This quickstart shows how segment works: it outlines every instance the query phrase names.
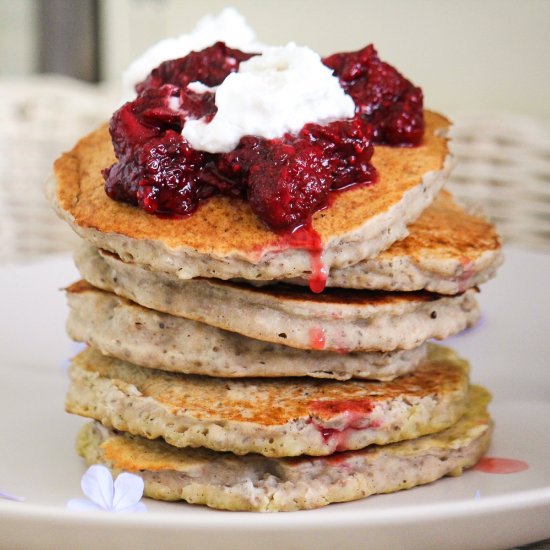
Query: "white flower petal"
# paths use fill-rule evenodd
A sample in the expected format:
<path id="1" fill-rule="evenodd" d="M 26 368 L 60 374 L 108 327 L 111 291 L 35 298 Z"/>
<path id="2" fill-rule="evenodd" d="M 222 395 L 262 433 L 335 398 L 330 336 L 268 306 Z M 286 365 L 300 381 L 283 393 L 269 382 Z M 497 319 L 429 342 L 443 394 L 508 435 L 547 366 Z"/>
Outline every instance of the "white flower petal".
<path id="1" fill-rule="evenodd" d="M 112 476 L 109 470 L 105 466 L 99 465 L 92 465 L 83 476 L 81 482 L 81 486 L 82 490 L 86 496 L 100 507 L 106 510 L 113 510 L 113 497 L 114 493 Z"/>
<path id="2" fill-rule="evenodd" d="M 137 504 L 143 495 L 144 485 L 142 478 L 134 474 L 128 473 L 121 473 L 116 479 L 114 483 L 114 491 L 113 508 L 118 511 L 131 507 Z"/>
<path id="3" fill-rule="evenodd" d="M 25 500 L 24 497 L 21 497 L 7 492 L 1 491 L 0 492 L 0 498 L 15 501 L 21 502 Z"/>

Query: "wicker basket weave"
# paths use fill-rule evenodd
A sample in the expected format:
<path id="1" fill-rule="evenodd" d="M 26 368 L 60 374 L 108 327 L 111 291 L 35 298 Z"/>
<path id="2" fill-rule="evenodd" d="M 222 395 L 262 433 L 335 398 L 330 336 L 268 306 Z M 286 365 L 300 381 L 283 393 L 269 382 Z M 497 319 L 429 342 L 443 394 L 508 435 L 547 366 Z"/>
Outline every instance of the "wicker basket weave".
<path id="1" fill-rule="evenodd" d="M 0 195 L 0 263 L 13 262 L 29 259 L 36 256 L 73 248 L 76 238 L 73 233 L 51 210 L 44 197 L 43 190 L 44 182 L 52 170 L 52 164 L 62 151 L 69 149 L 79 137 L 90 131 L 108 118 L 116 104 L 113 93 L 97 86 L 60 76 L 35 76 L 22 79 L 0 80 Z"/>
<path id="2" fill-rule="evenodd" d="M 456 115 L 452 133 L 453 139 L 451 143 L 457 162 L 447 187 L 463 202 L 481 204 L 484 210 L 497 225 L 505 241 L 529 247 L 550 249 L 550 124 L 529 118 L 507 114 Z"/>
<path id="3" fill-rule="evenodd" d="M 0 263 L 15 262 L 30 259 L 36 256 L 71 249 L 77 240 L 70 229 L 53 214 L 43 196 L 43 183 L 50 173 L 53 160 L 63 151 L 71 147 L 77 139 L 107 119 L 117 104 L 118 95 L 111 90 L 59 76 L 36 76 L 19 80 L 0 80 L 0 220 Z M 461 201 L 480 203 L 488 216 L 495 220 L 505 239 L 525 246 L 550 248 L 550 126 L 518 115 L 456 115 L 452 144 L 457 164 L 448 186 Z"/>

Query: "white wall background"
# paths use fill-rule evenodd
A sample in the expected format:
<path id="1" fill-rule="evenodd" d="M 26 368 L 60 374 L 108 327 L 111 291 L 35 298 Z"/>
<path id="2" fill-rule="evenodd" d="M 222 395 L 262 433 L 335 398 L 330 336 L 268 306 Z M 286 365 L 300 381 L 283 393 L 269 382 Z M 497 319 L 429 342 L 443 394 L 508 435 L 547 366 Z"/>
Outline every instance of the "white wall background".
<path id="1" fill-rule="evenodd" d="M 382 58 L 392 63 L 424 89 L 427 104 L 430 108 L 450 112 L 480 110 L 503 111 L 550 117 L 550 0 L 235 0 L 229 4 L 238 8 L 256 30 L 259 41 L 281 45 L 291 40 L 308 45 L 322 54 L 358 48 L 371 42 L 375 44 Z M 205 12 L 217 13 L 229 3 L 219 0 L 103 0 L 105 78 L 116 79 L 128 62 L 161 37 L 174 36 L 189 31 Z"/>
<path id="2" fill-rule="evenodd" d="M 37 37 L 34 31 L 37 25 L 36 18 L 36 0 L 0 0 L 0 74 L 7 75 L 21 75 L 28 74 L 35 70 L 37 65 L 36 58 Z"/>
<path id="3" fill-rule="evenodd" d="M 291 40 L 310 46 L 323 54 L 359 48 L 373 41 L 382 56 L 424 89 L 427 104 L 430 108 L 452 113 L 467 111 L 504 111 L 550 118 L 550 0 L 235 0 L 228 2 L 221 0 L 100 0 L 102 27 L 103 78 L 118 83 L 121 71 L 150 45 L 163 37 L 177 35 L 192 29 L 198 19 L 207 12 L 218 13 L 225 5 L 233 5 L 242 12 L 256 31 L 260 41 L 281 45 Z M 36 0 L 0 0 L 0 75 L 27 74 L 36 68 Z"/>

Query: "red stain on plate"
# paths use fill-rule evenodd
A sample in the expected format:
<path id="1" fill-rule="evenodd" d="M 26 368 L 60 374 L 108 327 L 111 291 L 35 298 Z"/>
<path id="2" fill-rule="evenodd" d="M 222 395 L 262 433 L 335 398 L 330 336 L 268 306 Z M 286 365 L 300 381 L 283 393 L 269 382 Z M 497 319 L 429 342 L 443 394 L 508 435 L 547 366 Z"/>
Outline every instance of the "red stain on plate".
<path id="1" fill-rule="evenodd" d="M 528 469 L 529 467 L 528 463 L 524 461 L 515 459 L 491 457 L 482 457 L 478 463 L 472 469 L 486 473 L 499 474 L 508 474 L 517 473 Z"/>

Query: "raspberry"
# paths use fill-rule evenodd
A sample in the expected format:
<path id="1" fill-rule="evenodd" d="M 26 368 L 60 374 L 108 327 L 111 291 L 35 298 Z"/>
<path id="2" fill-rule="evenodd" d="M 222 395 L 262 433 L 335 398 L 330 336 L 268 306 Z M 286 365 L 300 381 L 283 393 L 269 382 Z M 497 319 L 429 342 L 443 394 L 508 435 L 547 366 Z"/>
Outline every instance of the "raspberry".
<path id="1" fill-rule="evenodd" d="M 152 71 L 144 81 L 136 85 L 136 91 L 140 94 L 145 90 L 151 88 L 157 88 L 167 83 L 175 85 L 181 88 L 186 88 L 189 83 L 198 81 L 210 87 L 219 85 L 232 72 L 237 71 L 240 62 L 247 60 L 256 55 L 229 48 L 224 42 L 219 42 L 199 52 L 192 52 L 182 58 L 166 61 Z"/>
<path id="2" fill-rule="evenodd" d="M 204 154 L 191 148 L 181 135 L 171 130 L 167 130 L 162 137 L 151 139 L 129 159 L 125 162 L 116 164 L 105 172 L 107 194 L 111 197 L 138 205 L 150 213 L 186 215 L 191 213 L 197 208 L 199 189 L 197 173 L 205 161 Z"/>
<path id="3" fill-rule="evenodd" d="M 374 47 L 370 45 L 358 51 L 334 54 L 323 59 L 323 63 L 334 71 L 344 89 L 353 99 L 356 105 L 356 112 L 365 120 L 374 125 L 374 143 L 394 145 L 416 145 L 421 142 L 424 130 L 423 109 L 423 95 L 421 89 L 415 86 L 390 65 L 380 60 Z"/>
<path id="4" fill-rule="evenodd" d="M 288 230 L 306 222 L 313 212 L 326 205 L 330 184 L 322 165 L 322 149 L 302 139 L 297 139 L 291 145 L 278 140 L 265 140 L 262 145 L 259 157 L 261 161 L 253 163 L 248 173 L 248 197 L 252 210 L 272 229 L 278 231 Z"/>
<path id="5" fill-rule="evenodd" d="M 321 147 L 323 151 L 323 163 L 327 172 L 325 177 L 331 179 L 331 189 L 339 189 L 355 183 L 371 183 L 375 176 L 373 166 L 369 163 L 374 150 L 371 141 L 373 133 L 372 125 L 365 123 L 359 116 L 354 119 L 334 122 L 324 126 L 316 124 L 308 124 L 301 130 L 300 135 L 304 136 L 311 142 Z"/>
<path id="6" fill-rule="evenodd" d="M 287 233 L 310 223 L 313 214 L 327 205 L 331 191 L 358 184 L 370 184 L 376 180 L 376 171 L 370 163 L 373 152 L 373 142 L 392 145 L 420 144 L 424 129 L 422 92 L 391 66 L 381 61 L 372 45 L 356 52 L 335 54 L 322 60 L 333 71 L 356 104 L 355 118 L 323 124 L 308 123 L 297 133 L 270 140 L 253 136 L 244 136 L 233 151 L 223 154 L 212 154 L 194 150 L 180 133 L 188 118 L 211 120 L 216 111 L 214 92 L 197 93 L 187 89 L 189 82 L 200 81 L 209 86 L 218 85 L 245 60 L 253 55 L 229 48 L 221 42 L 200 52 L 193 52 L 183 58 L 163 63 L 136 87 L 139 94 L 136 100 L 126 104 L 114 114 L 110 126 L 117 163 L 103 171 L 106 192 L 111 198 L 138 205 L 150 213 L 184 215 L 194 212 L 201 201 L 217 193 L 249 201 L 252 209 L 272 230 Z"/>

